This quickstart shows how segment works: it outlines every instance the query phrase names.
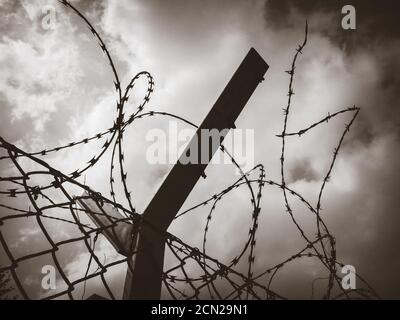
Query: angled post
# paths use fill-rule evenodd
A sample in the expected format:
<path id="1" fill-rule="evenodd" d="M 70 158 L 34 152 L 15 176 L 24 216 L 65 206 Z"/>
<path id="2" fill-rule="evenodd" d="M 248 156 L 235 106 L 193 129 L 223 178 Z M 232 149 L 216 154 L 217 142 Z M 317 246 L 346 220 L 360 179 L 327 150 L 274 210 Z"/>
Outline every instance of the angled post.
<path id="1" fill-rule="evenodd" d="M 179 159 L 162 184 L 142 215 L 142 219 L 137 238 L 135 258 L 130 262 L 126 278 L 123 299 L 160 299 L 162 282 L 165 245 L 165 233 L 199 178 L 204 175 L 204 171 L 215 152 L 217 148 L 211 148 L 206 155 L 201 151 L 202 141 L 201 129 L 217 130 L 221 133 L 218 147 L 223 141 L 229 129 L 234 128 L 234 123 L 265 74 L 268 69 L 267 63 L 252 47 L 219 97 Z M 197 148 L 199 150 L 197 163 L 186 163 L 187 154 Z"/>
<path id="2" fill-rule="evenodd" d="M 132 251 L 133 232 L 134 228 L 133 224 L 123 221 L 124 216 L 117 211 L 117 209 L 110 204 L 105 203 L 100 205 L 90 197 L 88 193 L 86 191 L 77 201 L 81 207 L 96 226 L 103 231 L 101 232 L 113 246 L 117 252 L 127 257 Z"/>

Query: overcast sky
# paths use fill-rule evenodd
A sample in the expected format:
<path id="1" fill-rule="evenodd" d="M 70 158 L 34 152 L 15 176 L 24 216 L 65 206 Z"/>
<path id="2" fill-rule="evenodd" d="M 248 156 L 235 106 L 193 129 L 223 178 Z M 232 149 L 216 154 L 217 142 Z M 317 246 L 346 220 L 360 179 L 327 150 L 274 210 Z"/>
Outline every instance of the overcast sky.
<path id="1" fill-rule="evenodd" d="M 323 216 L 330 230 L 336 236 L 339 261 L 352 265 L 385 298 L 400 298 L 399 214 L 399 108 L 398 104 L 400 35 L 397 19 L 399 7 L 396 1 L 277 1 L 251 0 L 196 1 L 170 0 L 122 1 L 70 1 L 89 18 L 104 39 L 114 60 L 124 88 L 136 73 L 145 70 L 153 75 L 156 87 L 147 109 L 174 113 L 197 124 L 201 122 L 250 48 L 254 47 L 270 66 L 264 81 L 258 87 L 238 119 L 236 127 L 255 129 L 255 162 L 265 165 L 268 179 L 279 181 L 280 140 L 275 135 L 282 131 L 284 107 L 286 103 L 289 77 L 284 71 L 289 69 L 295 48 L 303 41 L 305 19 L 309 24 L 309 41 L 298 61 L 295 78 L 292 112 L 289 118 L 288 131 L 297 131 L 338 110 L 356 105 L 361 111 L 345 141 L 323 199 Z M 0 88 L 1 136 L 27 151 L 36 151 L 78 140 L 111 127 L 116 115 L 115 102 L 117 98 L 109 65 L 87 27 L 70 11 L 50 0 L 30 1 L 0 0 Z M 346 113 L 300 137 L 287 138 L 287 174 L 290 186 L 305 196 L 315 206 L 317 202 L 318 191 L 340 137 L 352 114 Z M 285 211 L 282 193 L 266 186 L 263 193 L 256 251 L 256 271 L 271 266 L 303 248 L 304 244 Z M 144 156 L 150 143 L 144 138 L 150 128 L 168 129 L 168 118 L 155 117 L 133 123 L 126 133 L 124 143 L 128 181 L 137 211 L 142 212 L 173 165 L 150 165 Z M 252 217 L 248 191 L 243 188 L 234 192 L 219 204 L 210 227 L 208 253 L 226 263 L 235 256 L 246 238 Z M 309 298 L 312 278 L 324 275 L 317 261 L 303 261 L 283 270 L 271 289 L 289 297 Z M 209 165 L 206 179 L 200 180 L 184 205 L 184 209 L 204 200 L 236 180 L 235 169 L 232 165 Z M 33 220 L 1 227 L 18 254 L 38 251 L 44 241 Z M 169 230 L 189 244 L 200 247 L 208 210 L 203 208 L 175 221 Z M 45 159 L 55 167 L 69 173 L 85 165 L 102 145 L 94 143 L 54 154 Z M 79 180 L 108 196 L 109 155 Z M 67 248 L 61 258 L 71 276 L 84 273 L 88 255 L 78 248 Z M 42 295 L 33 284 L 40 284 L 40 267 L 44 262 L 40 260 L 32 266 L 21 266 L 21 273 L 34 296 Z M 348 2 L 355 5 L 357 16 L 357 30 L 341 29 L 341 7 Z M 316 232 L 314 220 L 295 199 L 291 199 L 295 214 L 311 236 Z M 56 10 L 55 30 L 44 30 L 42 7 L 52 4 Z M 123 270 L 115 268 L 108 275 L 118 296 L 124 276 Z M 62 224 L 52 225 L 55 238 L 69 238 L 74 231 Z M 143 96 L 146 83 L 142 82 L 128 103 L 128 113 Z M 104 240 L 100 248 L 111 256 L 116 256 Z M 3 163 L 0 167 L 3 176 L 9 175 L 10 167 Z M 2 265 L 6 261 L 4 253 L 0 251 Z M 188 127 L 180 122 L 179 128 Z"/>

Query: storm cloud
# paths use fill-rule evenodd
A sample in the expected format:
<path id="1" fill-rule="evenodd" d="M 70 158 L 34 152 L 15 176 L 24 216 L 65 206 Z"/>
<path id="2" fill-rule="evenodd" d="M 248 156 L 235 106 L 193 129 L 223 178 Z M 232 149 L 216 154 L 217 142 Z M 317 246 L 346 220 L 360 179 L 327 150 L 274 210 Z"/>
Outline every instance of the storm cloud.
<path id="1" fill-rule="evenodd" d="M 308 43 L 298 62 L 294 85 L 295 93 L 288 125 L 290 133 L 305 128 L 331 113 L 355 105 L 361 108 L 360 114 L 346 137 L 323 200 L 323 217 L 336 239 L 339 261 L 352 265 L 384 298 L 400 298 L 400 256 L 396 245 L 400 242 L 399 193 L 399 96 L 400 46 L 397 1 L 292 1 L 288 0 L 214 1 L 74 1 L 104 37 L 125 85 L 138 71 L 147 70 L 154 76 L 156 85 L 149 109 L 174 113 L 198 124 L 203 119 L 250 48 L 254 47 L 270 66 L 263 83 L 258 87 L 236 123 L 237 128 L 255 128 L 255 161 L 265 166 L 268 179 L 279 181 L 280 139 L 275 136 L 281 132 L 289 78 L 287 74 L 296 47 L 303 40 L 305 20 L 309 23 Z M 38 2 L 1 0 L 0 79 L 1 136 L 28 151 L 36 151 L 78 140 L 111 127 L 116 116 L 116 95 L 109 66 L 86 26 L 62 6 L 55 2 L 57 22 L 54 31 L 41 28 L 43 0 Z M 291 187 L 301 193 L 315 206 L 319 188 L 341 134 L 351 117 L 345 113 L 301 137 L 288 138 L 286 169 Z M 276 263 L 303 248 L 300 238 L 285 210 L 280 192 L 266 188 L 263 194 L 256 251 L 256 272 Z M 131 125 L 124 142 L 128 180 L 138 212 L 142 212 L 172 165 L 149 165 L 144 156 L 149 144 L 144 137 L 150 128 L 168 129 L 168 119 L 154 118 Z M 246 238 L 251 217 L 248 192 L 239 189 L 220 203 L 210 228 L 209 254 L 226 262 L 236 255 Z M 312 279 L 322 274 L 320 267 L 310 262 L 302 262 L 284 271 L 272 288 L 290 298 L 309 298 Z M 211 196 L 236 180 L 235 167 L 227 165 L 210 165 L 206 170 L 207 178 L 200 180 L 184 205 L 183 210 Z M 190 215 L 175 221 L 169 231 L 196 247 L 200 247 L 208 211 L 197 210 Z M 57 168 L 70 172 L 86 163 L 98 146 L 90 145 L 83 148 L 49 156 L 48 161 Z M 94 189 L 107 194 L 109 162 L 105 159 L 83 177 Z M 85 268 L 87 256 L 72 248 L 67 250 L 63 260 L 72 275 Z M 343 30 L 341 26 L 343 4 L 353 4 L 357 14 L 357 30 Z M 12 241 L 21 248 L 29 237 L 36 237 L 26 221 L 22 226 L 12 226 Z M 315 233 L 315 226 L 305 207 L 291 199 L 297 217 L 311 234 Z M 113 272 L 110 277 L 116 291 L 123 278 L 124 272 Z M 34 273 L 24 272 L 28 284 L 41 276 L 39 267 Z M 131 108 L 144 95 L 139 86 L 130 103 Z M 1 163 L 2 176 L 10 169 Z M 74 232 L 66 228 L 65 237 Z"/>

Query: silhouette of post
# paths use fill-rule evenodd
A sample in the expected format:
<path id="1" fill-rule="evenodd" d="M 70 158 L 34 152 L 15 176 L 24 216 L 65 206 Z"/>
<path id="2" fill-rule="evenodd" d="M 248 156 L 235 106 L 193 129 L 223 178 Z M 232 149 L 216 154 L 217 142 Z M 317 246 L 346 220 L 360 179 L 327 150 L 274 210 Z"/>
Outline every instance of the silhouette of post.
<path id="1" fill-rule="evenodd" d="M 229 129 L 234 128 L 234 123 L 247 102 L 269 68 L 267 64 L 253 47 L 248 53 L 219 97 L 174 167 L 170 172 L 143 213 L 136 240 L 136 253 L 129 266 L 126 278 L 123 299 L 160 299 L 162 282 L 166 231 L 200 177 L 204 175 L 204 171 L 215 152 L 217 148 L 213 145 L 204 156 L 201 146 L 206 142 L 202 140 L 201 129 L 216 130 L 220 133 L 220 140 L 218 146 L 222 143 Z M 196 164 L 191 162 L 186 164 L 188 155 L 197 149 L 198 151 Z"/>

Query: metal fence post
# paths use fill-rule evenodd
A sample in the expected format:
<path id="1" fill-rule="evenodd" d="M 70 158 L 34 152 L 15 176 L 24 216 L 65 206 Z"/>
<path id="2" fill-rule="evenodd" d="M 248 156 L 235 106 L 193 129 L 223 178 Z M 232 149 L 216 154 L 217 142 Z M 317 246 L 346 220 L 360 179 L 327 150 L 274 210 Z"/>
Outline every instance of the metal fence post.
<path id="1" fill-rule="evenodd" d="M 198 145 L 200 152 L 202 143 L 200 133 L 202 129 L 215 129 L 219 131 L 234 128 L 234 123 L 247 102 L 269 68 L 267 64 L 253 47 L 246 56 L 201 125 L 185 150 L 143 213 L 141 226 L 139 228 L 138 238 L 135 257 L 128 268 L 123 299 L 160 299 L 162 282 L 165 242 L 164 234 L 198 180 L 204 173 L 205 168 L 215 152 L 217 148 L 212 148 L 207 156 L 208 160 L 206 163 L 194 163 L 182 164 L 180 160 L 188 152 Z M 203 159 L 204 155 L 199 152 L 199 159 Z M 225 137 L 225 133 L 221 138 L 220 144 Z"/>

